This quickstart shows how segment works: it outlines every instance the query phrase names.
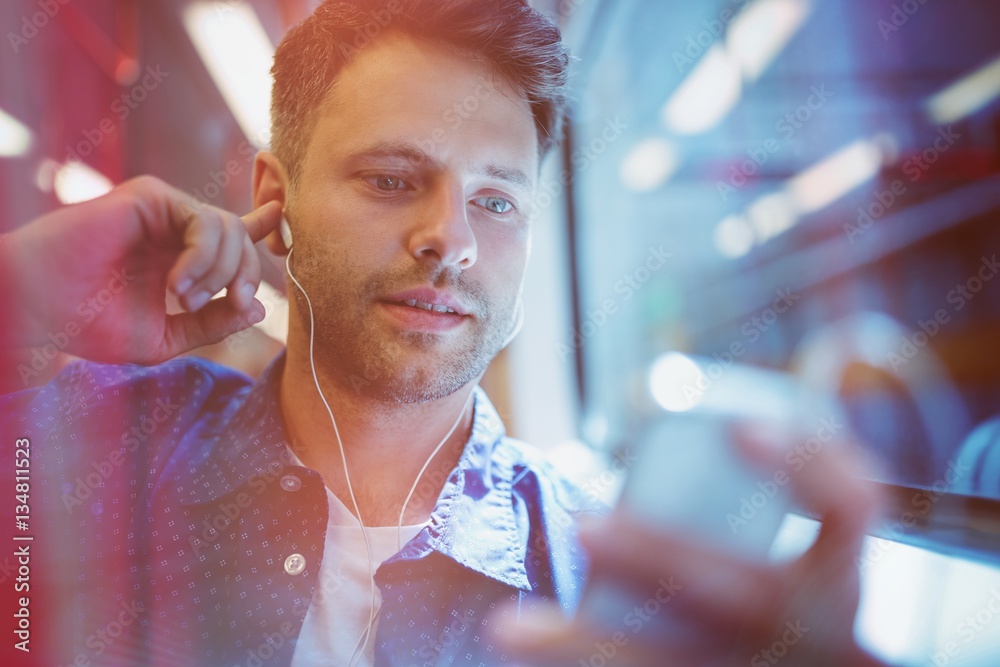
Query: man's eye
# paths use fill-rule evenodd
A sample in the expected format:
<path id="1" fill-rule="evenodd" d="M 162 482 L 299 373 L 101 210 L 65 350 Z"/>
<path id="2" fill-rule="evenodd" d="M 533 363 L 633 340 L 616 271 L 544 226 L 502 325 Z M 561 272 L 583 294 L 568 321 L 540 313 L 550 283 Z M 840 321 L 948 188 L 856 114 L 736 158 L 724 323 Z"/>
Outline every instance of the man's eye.
<path id="1" fill-rule="evenodd" d="M 404 189 L 407 187 L 405 182 L 398 177 L 386 175 L 382 175 L 373 177 L 372 181 L 376 188 L 383 191 L 392 191 Z"/>
<path id="2" fill-rule="evenodd" d="M 500 214 L 506 213 L 513 209 L 513 204 L 509 201 L 500 197 L 490 196 L 473 200 L 473 203 L 486 209 L 493 213 Z"/>

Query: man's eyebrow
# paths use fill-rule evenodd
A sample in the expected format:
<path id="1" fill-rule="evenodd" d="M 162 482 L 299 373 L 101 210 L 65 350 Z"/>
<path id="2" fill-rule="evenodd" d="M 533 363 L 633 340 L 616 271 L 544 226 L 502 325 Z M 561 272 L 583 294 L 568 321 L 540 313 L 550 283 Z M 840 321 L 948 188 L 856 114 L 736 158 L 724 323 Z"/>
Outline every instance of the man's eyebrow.
<path id="1" fill-rule="evenodd" d="M 532 191 L 532 186 L 531 181 L 525 172 L 519 169 L 515 169 L 494 165 L 488 165 L 483 170 L 484 174 L 493 178 L 504 180 L 520 187 L 527 191 Z"/>
<path id="2" fill-rule="evenodd" d="M 359 150 L 351 154 L 349 158 L 355 160 L 371 160 L 386 159 L 403 160 L 414 166 L 425 166 L 435 169 L 440 169 L 444 166 L 440 161 L 418 147 L 410 144 L 389 142 L 372 145 Z M 478 171 L 481 175 L 509 182 L 528 191 L 532 190 L 532 181 L 523 170 L 492 164 L 481 167 Z"/>
<path id="3" fill-rule="evenodd" d="M 348 158 L 357 160 L 362 159 L 399 159 L 404 160 L 414 165 L 428 165 L 434 167 L 440 167 L 440 162 L 416 146 L 403 143 L 380 143 L 360 149 L 352 154 Z"/>

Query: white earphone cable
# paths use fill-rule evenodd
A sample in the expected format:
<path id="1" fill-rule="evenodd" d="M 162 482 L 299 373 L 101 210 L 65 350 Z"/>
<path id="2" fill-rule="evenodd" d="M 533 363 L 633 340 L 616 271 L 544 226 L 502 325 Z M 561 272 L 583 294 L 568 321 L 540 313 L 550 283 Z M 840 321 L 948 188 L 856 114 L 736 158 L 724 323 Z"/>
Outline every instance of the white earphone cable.
<path id="1" fill-rule="evenodd" d="M 315 321 L 311 301 L 305 289 L 294 275 L 290 266 L 291 248 L 289 248 L 285 264 L 289 276 L 306 300 L 310 316 L 310 333 L 309 356 L 312 375 L 316 389 L 330 418 L 338 444 L 346 482 L 355 513 L 365 544 L 371 588 L 371 595 L 369 623 L 353 647 L 348 665 L 353 665 L 362 658 L 380 609 L 376 609 L 376 600 L 373 562 L 370 543 L 355 495 L 349 474 L 345 451 L 333 412 L 320 386 L 314 360 Z M 426 469 L 460 424 L 474 394 L 476 383 L 471 388 L 455 421 L 447 433 L 423 464 L 402 506 L 397 525 L 397 550 L 401 548 L 401 527 L 405 511 Z"/>
<path id="2" fill-rule="evenodd" d="M 397 550 L 401 550 L 401 527 L 405 510 L 422 477 L 428 466 L 438 453 L 460 424 L 473 395 L 474 391 L 474 385 L 473 388 L 469 393 L 457 418 L 445 436 L 433 451 L 421 468 L 414 482 L 405 499 L 399 515 L 399 519 L 397 525 Z"/>
<path id="3" fill-rule="evenodd" d="M 332 410 L 320 386 L 314 360 L 314 344 L 315 322 L 311 300 L 306 291 L 292 272 L 290 266 L 291 248 L 286 257 L 286 270 L 296 286 L 302 293 L 306 301 L 310 316 L 310 336 L 309 355 L 312 374 L 317 391 L 330 418 L 338 444 L 348 490 L 365 545 L 371 586 L 371 612 L 369 625 L 358 639 L 353 650 L 348 665 L 354 665 L 354 657 L 358 650 L 358 646 L 364 638 L 365 642 L 361 647 L 362 656 L 367 640 L 374 617 L 375 599 L 375 586 L 370 544 L 356 499 L 351 482 L 344 448 Z"/>

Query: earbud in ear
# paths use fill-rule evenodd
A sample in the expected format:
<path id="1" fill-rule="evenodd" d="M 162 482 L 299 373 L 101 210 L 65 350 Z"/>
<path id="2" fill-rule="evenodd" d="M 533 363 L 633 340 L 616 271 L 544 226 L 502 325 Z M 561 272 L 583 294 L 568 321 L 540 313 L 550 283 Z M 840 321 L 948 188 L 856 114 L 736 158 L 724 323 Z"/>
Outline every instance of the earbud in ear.
<path id="1" fill-rule="evenodd" d="M 280 225 L 280 231 L 281 237 L 286 248 L 290 250 L 292 247 L 292 232 L 289 224 L 286 218 L 283 215 Z"/>

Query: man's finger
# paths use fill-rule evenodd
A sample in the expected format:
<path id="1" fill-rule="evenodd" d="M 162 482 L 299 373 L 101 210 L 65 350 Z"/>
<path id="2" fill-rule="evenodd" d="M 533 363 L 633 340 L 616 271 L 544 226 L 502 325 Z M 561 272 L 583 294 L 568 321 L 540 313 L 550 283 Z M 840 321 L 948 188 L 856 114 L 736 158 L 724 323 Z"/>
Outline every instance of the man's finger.
<path id="1" fill-rule="evenodd" d="M 278 228 L 282 214 L 282 208 L 281 203 L 275 200 L 266 203 L 242 217 L 243 222 L 252 241 L 256 243 Z"/>
<path id="2" fill-rule="evenodd" d="M 211 301 L 197 312 L 189 312 L 166 316 L 163 345 L 160 355 L 161 360 L 169 359 L 201 346 L 217 343 L 232 334 L 245 329 L 262 320 L 264 316 L 264 305 L 255 299 L 250 308 L 243 312 L 238 311 L 228 299 L 217 299 Z"/>
<path id="3" fill-rule="evenodd" d="M 779 602 L 780 576 L 767 564 L 743 559 L 691 540 L 690 536 L 674 535 L 651 529 L 622 512 L 601 523 L 589 522 L 581 531 L 581 539 L 592 556 L 594 573 L 603 571 L 634 586 L 647 588 L 651 582 L 674 581 L 678 586 L 674 605 L 712 625 L 725 626 L 746 621 L 746 609 L 753 608 L 760 612 L 753 617 L 764 624 L 769 622 L 769 606 Z"/>
<path id="4" fill-rule="evenodd" d="M 557 606 L 543 604 L 540 608 L 519 614 L 516 607 L 511 605 L 498 609 L 491 622 L 497 629 L 497 637 L 505 649 L 532 666 L 559 666 L 579 664 L 579 660 L 584 660 L 584 664 L 591 664 L 585 660 L 589 652 L 595 651 L 596 645 L 603 638 L 597 628 L 589 626 L 583 627 L 584 620 L 580 619 L 574 623 L 569 622 Z"/>
<path id="5" fill-rule="evenodd" d="M 234 280 L 242 263 L 244 246 L 247 235 L 241 220 L 234 215 L 226 212 L 219 212 L 219 223 L 221 234 L 216 254 L 207 270 L 194 284 L 190 291 L 194 293 L 201 293 L 204 299 L 202 304 L 193 304 L 189 302 L 187 307 L 191 310 L 196 310 L 205 302 Z"/>
<path id="6" fill-rule="evenodd" d="M 229 298 L 233 299 L 234 305 L 240 310 L 245 311 L 252 303 L 261 279 L 261 271 L 259 259 L 255 246 L 248 235 L 243 235 L 243 249 L 240 266 L 235 277 L 227 287 Z"/>
<path id="7" fill-rule="evenodd" d="M 820 514 L 822 525 L 815 547 L 836 546 L 839 551 L 852 558 L 859 550 L 873 519 L 881 511 L 881 499 L 874 484 L 865 478 L 871 470 L 866 463 L 866 456 L 853 445 L 838 450 L 820 451 L 816 468 L 804 467 L 800 479 L 792 479 L 792 492 L 807 506 L 813 508 Z"/>
<path id="8" fill-rule="evenodd" d="M 781 469 L 787 473 L 791 493 L 797 505 L 816 513 L 823 522 L 819 540 L 836 542 L 840 550 L 856 550 L 880 504 L 876 489 L 866 478 L 871 476 L 872 470 L 864 454 L 854 443 L 836 436 L 836 421 L 831 419 L 828 424 L 820 424 L 818 432 L 805 435 L 784 429 L 764 429 L 750 424 L 736 430 L 738 452 L 771 474 Z M 790 459 L 785 453 L 793 453 Z"/>
<path id="9" fill-rule="evenodd" d="M 656 665 L 664 667 L 687 665 L 706 665 L 704 655 L 670 644 L 657 635 L 658 628 L 651 624 L 627 630 L 602 629 L 580 616 L 571 621 L 565 618 L 560 608 L 554 604 L 542 604 L 539 608 L 517 614 L 515 605 L 502 606 L 494 613 L 490 624 L 496 626 L 499 643 L 523 664 L 541 667 L 545 666 L 560 667 L 583 664 L 636 665 Z"/>
<path id="10" fill-rule="evenodd" d="M 187 297 L 185 306 L 192 309 L 190 302 L 194 295 L 192 289 L 212 267 L 218 254 L 223 235 L 222 222 L 219 212 L 213 209 L 202 209 L 195 217 L 190 220 L 184 232 L 184 247 L 171 269 L 168 280 L 178 297 Z"/>

